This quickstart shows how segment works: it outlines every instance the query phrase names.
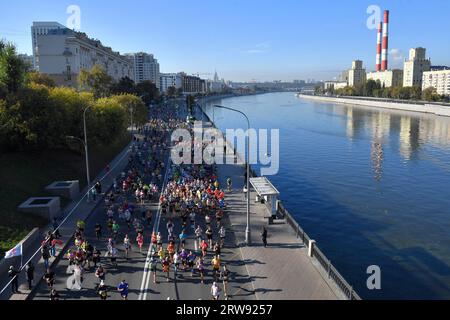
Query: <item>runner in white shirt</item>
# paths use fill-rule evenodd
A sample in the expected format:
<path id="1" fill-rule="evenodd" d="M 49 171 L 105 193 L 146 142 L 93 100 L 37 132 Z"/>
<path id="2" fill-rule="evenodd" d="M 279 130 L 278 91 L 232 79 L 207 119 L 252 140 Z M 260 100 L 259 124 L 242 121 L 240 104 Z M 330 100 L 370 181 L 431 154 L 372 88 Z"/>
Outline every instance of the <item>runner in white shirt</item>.
<path id="1" fill-rule="evenodd" d="M 220 288 L 217 284 L 218 283 L 214 282 L 211 288 L 211 294 L 213 298 L 213 300 L 219 300 L 220 296 L 221 289 Z"/>

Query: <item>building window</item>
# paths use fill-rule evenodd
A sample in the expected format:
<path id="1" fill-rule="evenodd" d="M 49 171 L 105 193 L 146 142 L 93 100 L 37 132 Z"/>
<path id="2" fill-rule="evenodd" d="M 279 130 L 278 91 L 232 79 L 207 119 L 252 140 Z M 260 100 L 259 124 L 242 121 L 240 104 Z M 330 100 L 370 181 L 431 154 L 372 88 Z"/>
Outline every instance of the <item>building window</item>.
<path id="1" fill-rule="evenodd" d="M 67 76 L 67 81 L 71 81 L 72 79 L 71 71 L 71 67 L 72 66 L 68 65 L 66 70 Z"/>

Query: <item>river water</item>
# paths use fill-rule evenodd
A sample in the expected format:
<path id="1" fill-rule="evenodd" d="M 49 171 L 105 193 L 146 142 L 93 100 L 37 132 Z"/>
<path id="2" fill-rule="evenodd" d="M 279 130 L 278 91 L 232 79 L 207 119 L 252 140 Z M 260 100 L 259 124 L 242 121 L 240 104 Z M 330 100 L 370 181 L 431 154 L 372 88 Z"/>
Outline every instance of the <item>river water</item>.
<path id="1" fill-rule="evenodd" d="M 363 299 L 450 299 L 450 118 L 424 114 L 314 102 L 295 97 L 294 93 L 272 93 L 261 95 L 227 98 L 213 103 L 241 110 L 249 116 L 253 129 L 280 129 L 280 169 L 278 174 L 269 178 L 281 193 L 281 200 L 311 238 L 315 239 L 319 247 Z M 227 110 L 212 108 L 212 103 L 207 103 L 204 108 L 220 129 L 235 128 L 247 128 L 245 120 L 238 114 Z M 368 290 L 366 283 L 368 276 L 367 267 L 375 264 L 381 268 L 381 290 Z"/>

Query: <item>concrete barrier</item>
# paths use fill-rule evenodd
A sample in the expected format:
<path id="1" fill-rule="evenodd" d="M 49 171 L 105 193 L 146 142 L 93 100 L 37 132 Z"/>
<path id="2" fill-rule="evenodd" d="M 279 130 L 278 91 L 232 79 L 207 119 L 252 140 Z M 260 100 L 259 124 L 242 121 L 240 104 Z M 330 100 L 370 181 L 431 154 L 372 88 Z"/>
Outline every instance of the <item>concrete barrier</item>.
<path id="1" fill-rule="evenodd" d="M 21 212 L 27 213 L 40 216 L 50 221 L 51 221 L 60 214 L 61 210 L 60 199 L 59 197 L 47 197 L 43 198 L 31 198 L 26 201 L 19 206 L 18 209 Z"/>
<path id="2" fill-rule="evenodd" d="M 424 104 L 402 103 L 394 102 L 376 101 L 359 99 L 343 98 L 327 97 L 321 96 L 299 95 L 300 98 L 324 102 L 351 105 L 355 105 L 372 107 L 396 110 L 408 111 L 433 114 L 441 116 L 446 116 L 450 117 L 450 107 L 442 105 L 430 104 Z"/>
<path id="3" fill-rule="evenodd" d="M 22 244 L 23 250 L 22 249 L 23 254 L 22 261 L 25 263 L 28 259 L 36 251 L 31 249 L 36 247 L 36 243 L 40 241 L 40 232 L 38 228 L 34 228 L 19 244 Z M 13 265 L 16 269 L 20 268 L 21 257 L 14 257 L 16 258 L 6 259 L 2 258 L 0 262 L 0 274 L 4 274 L 8 272 L 10 266 Z"/>
<path id="4" fill-rule="evenodd" d="M 51 184 L 44 189 L 54 196 L 60 196 L 69 199 L 73 200 L 73 199 L 77 198 L 80 192 L 80 185 L 78 180 L 74 181 L 58 181 Z"/>

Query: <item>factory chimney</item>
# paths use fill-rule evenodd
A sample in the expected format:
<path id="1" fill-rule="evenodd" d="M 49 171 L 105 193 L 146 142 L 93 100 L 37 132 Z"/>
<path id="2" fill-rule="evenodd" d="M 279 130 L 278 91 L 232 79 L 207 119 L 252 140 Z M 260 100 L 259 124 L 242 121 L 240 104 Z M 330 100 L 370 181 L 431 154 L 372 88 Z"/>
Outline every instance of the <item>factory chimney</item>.
<path id="1" fill-rule="evenodd" d="M 382 58 L 381 60 L 382 48 L 382 32 L 383 24 L 381 21 L 379 24 L 377 36 L 377 45 L 376 64 L 376 70 L 377 72 L 381 71 L 381 64 Z"/>
<path id="2" fill-rule="evenodd" d="M 389 36 L 389 12 L 387 9 L 384 13 L 384 17 L 382 41 L 382 55 L 381 70 L 385 72 L 388 68 L 388 56 Z"/>

